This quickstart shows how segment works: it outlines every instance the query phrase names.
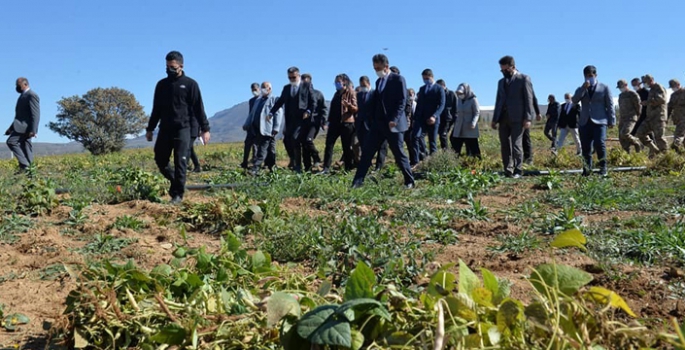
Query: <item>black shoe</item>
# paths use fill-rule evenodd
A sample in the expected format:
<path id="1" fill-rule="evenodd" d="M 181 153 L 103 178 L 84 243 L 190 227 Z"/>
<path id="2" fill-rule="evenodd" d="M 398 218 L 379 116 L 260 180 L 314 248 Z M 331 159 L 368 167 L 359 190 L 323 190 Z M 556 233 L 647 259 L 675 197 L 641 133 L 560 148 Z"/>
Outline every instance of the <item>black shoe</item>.
<path id="1" fill-rule="evenodd" d="M 531 158 L 526 158 L 523 162 L 524 164 L 531 165 L 533 164 L 533 159 Z"/>
<path id="2" fill-rule="evenodd" d="M 587 169 L 583 169 L 582 176 L 585 177 L 589 177 L 591 175 L 591 171 L 590 171 Z"/>
<path id="3" fill-rule="evenodd" d="M 183 199 L 181 196 L 175 196 L 171 199 L 170 203 L 176 205 L 181 204 L 181 203 Z"/>
<path id="4" fill-rule="evenodd" d="M 197 168 L 196 166 L 193 170 L 194 173 L 201 173 L 202 171 L 202 169 L 199 165 Z"/>
<path id="5" fill-rule="evenodd" d="M 602 170 L 601 168 L 600 175 L 603 177 L 607 177 L 608 175 L 608 169 L 604 168 Z"/>
<path id="6" fill-rule="evenodd" d="M 327 175 L 330 174 L 330 170 L 329 168 L 325 168 L 320 172 L 319 173 L 319 174 L 323 175 Z"/>
<path id="7" fill-rule="evenodd" d="M 355 181 L 354 183 L 353 181 L 352 187 L 353 189 L 360 188 L 364 185 L 363 184 L 361 181 Z"/>
<path id="8" fill-rule="evenodd" d="M 506 178 L 512 178 L 514 175 L 513 174 L 509 172 L 505 172 L 504 175 Z"/>

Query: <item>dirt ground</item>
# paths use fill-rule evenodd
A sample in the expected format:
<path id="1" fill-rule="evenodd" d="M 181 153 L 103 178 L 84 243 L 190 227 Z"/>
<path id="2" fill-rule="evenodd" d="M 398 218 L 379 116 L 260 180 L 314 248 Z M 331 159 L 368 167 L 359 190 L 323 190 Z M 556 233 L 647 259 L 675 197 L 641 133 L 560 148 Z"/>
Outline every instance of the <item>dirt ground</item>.
<path id="1" fill-rule="evenodd" d="M 0 247 L 0 279 L 0 303 L 5 305 L 5 311 L 27 314 L 31 322 L 15 332 L 0 331 L 0 348 L 12 348 L 18 344 L 27 349 L 43 349 L 50 326 L 61 319 L 65 298 L 76 283 L 65 273 L 47 274 L 52 265 L 85 263 L 84 254 L 73 251 L 85 245 L 84 236 L 108 232 L 115 237 L 136 238 L 137 242 L 121 251 L 122 258 L 133 258 L 142 268 L 151 268 L 162 262 L 168 263 L 175 243 L 181 243 L 181 238 L 173 225 L 165 226 L 157 223 L 175 217 L 180 208 L 165 204 L 157 204 L 144 201 L 134 201 L 115 205 L 96 205 L 86 208 L 89 220 L 77 235 L 65 234 L 63 221 L 69 216 L 70 207 L 60 207 L 49 216 L 39 217 L 30 231 L 21 235 L 20 241 L 12 245 L 4 244 Z M 683 302 L 669 298 L 666 282 L 669 277 L 667 270 L 619 266 L 623 273 L 633 277 L 625 280 L 612 280 L 584 253 L 573 251 L 552 252 L 545 249 L 532 251 L 521 254 L 499 254 L 489 251 L 487 247 L 497 245 L 497 235 L 520 233 L 525 228 L 505 221 L 495 214 L 491 222 L 455 220 L 452 227 L 459 233 L 457 244 L 438 247 L 437 265 L 464 260 L 475 272 L 484 267 L 511 281 L 513 296 L 524 300 L 533 299 L 532 289 L 524 277 L 528 275 L 532 266 L 551 261 L 551 254 L 556 262 L 580 268 L 592 273 L 595 279 L 593 283 L 613 289 L 625 298 L 630 307 L 644 319 L 661 319 L 673 316 L 681 318 L 685 313 Z M 478 197 L 493 213 L 526 199 L 529 189 L 514 191 L 495 190 Z M 133 216 L 147 223 L 148 227 L 139 231 L 110 229 L 110 225 L 121 215 Z M 217 236 L 191 232 L 189 242 L 193 246 L 207 246 L 211 252 L 219 248 Z M 310 201 L 298 198 L 284 200 L 282 210 L 296 211 L 306 207 L 313 215 L 317 214 Z M 608 220 L 615 216 L 626 217 L 637 213 L 613 213 L 585 215 L 586 222 Z M 186 197 L 189 202 L 207 200 L 201 193 L 195 192 Z M 373 209 L 359 207 L 360 211 Z"/>

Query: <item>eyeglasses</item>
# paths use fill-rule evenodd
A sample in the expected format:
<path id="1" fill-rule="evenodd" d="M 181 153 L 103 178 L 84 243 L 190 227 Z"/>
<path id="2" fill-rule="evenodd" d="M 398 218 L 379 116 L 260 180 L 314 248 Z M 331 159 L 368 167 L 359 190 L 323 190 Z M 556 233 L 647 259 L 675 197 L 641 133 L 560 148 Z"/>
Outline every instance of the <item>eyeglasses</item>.
<path id="1" fill-rule="evenodd" d="M 290 81 L 294 81 L 298 78 L 295 76 L 288 76 L 288 78 Z"/>

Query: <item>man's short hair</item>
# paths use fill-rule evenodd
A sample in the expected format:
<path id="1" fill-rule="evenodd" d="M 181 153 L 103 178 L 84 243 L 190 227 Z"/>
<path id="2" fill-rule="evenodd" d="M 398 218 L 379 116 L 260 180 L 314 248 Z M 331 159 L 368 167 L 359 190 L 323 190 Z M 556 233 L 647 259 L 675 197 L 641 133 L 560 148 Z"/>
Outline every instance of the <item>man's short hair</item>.
<path id="1" fill-rule="evenodd" d="M 648 74 L 647 74 L 642 77 L 643 82 L 644 81 L 653 81 L 654 79 L 652 75 Z"/>
<path id="2" fill-rule="evenodd" d="M 396 74 L 400 74 L 400 72 L 399 68 L 395 66 L 391 66 L 390 68 L 389 66 L 389 70 L 394 73 Z"/>
<path id="3" fill-rule="evenodd" d="M 182 54 L 178 51 L 170 51 L 166 56 L 166 61 L 175 61 L 179 63 L 179 64 L 183 64 L 184 63 L 184 59 Z"/>
<path id="4" fill-rule="evenodd" d="M 312 80 L 312 75 L 308 73 L 305 73 L 301 75 L 301 78 L 303 81 L 306 80 L 311 82 Z"/>
<path id="5" fill-rule="evenodd" d="M 361 76 L 359 79 L 360 85 L 365 82 L 370 84 L 370 80 L 368 76 Z"/>
<path id="6" fill-rule="evenodd" d="M 415 94 L 415 90 L 412 88 L 410 88 L 407 90 L 408 94 L 410 93 Z"/>
<path id="7" fill-rule="evenodd" d="M 596 67 L 592 65 L 587 65 L 589 66 L 584 67 L 583 72 L 584 75 L 596 75 L 597 73 Z"/>
<path id="8" fill-rule="evenodd" d="M 503 57 L 499 60 L 499 64 L 501 65 L 504 65 L 515 66 L 515 62 L 514 57 L 508 55 Z"/>
<path id="9" fill-rule="evenodd" d="M 21 77 L 16 80 L 21 84 L 29 85 L 29 83 L 28 79 L 24 77 Z"/>
<path id="10" fill-rule="evenodd" d="M 567 98 L 571 98 L 572 96 L 573 95 L 569 92 L 568 92 L 564 94 L 564 97 Z"/>
<path id="11" fill-rule="evenodd" d="M 426 76 L 433 77 L 433 73 L 431 69 L 424 69 L 422 72 L 422 76 Z"/>
<path id="12" fill-rule="evenodd" d="M 372 61 L 373 63 L 377 63 L 383 65 L 383 66 L 387 66 L 389 65 L 389 61 L 387 57 L 383 54 L 377 54 L 373 56 Z"/>
<path id="13" fill-rule="evenodd" d="M 636 84 L 634 83 L 640 84 L 642 83 L 641 79 L 636 77 L 637 78 L 633 78 L 631 81 L 631 84 Z"/>
<path id="14" fill-rule="evenodd" d="M 298 73 L 300 71 L 298 67 L 293 66 L 289 68 L 288 67 L 287 73 L 290 74 Z"/>
<path id="15" fill-rule="evenodd" d="M 436 81 L 436 84 L 440 85 L 444 87 L 446 86 L 446 84 L 444 80 L 442 79 L 440 79 Z"/>
<path id="16" fill-rule="evenodd" d="M 255 88 L 259 89 L 260 85 L 260 84 L 255 82 L 251 84 L 251 89 L 255 89 Z"/>
<path id="17" fill-rule="evenodd" d="M 555 95 L 554 94 L 550 94 L 548 97 L 548 99 L 550 99 L 554 101 L 556 101 Z"/>
<path id="18" fill-rule="evenodd" d="M 678 85 L 679 87 L 680 83 L 677 79 L 673 79 L 669 80 L 669 86 Z"/>

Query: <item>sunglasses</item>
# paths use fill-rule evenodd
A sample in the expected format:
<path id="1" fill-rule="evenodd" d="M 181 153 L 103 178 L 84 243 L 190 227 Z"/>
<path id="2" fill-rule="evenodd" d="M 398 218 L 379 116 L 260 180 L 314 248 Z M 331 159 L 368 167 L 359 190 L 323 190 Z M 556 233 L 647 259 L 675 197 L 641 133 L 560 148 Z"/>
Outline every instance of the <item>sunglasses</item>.
<path id="1" fill-rule="evenodd" d="M 295 76 L 288 76 L 288 78 L 290 81 L 294 81 L 298 78 Z"/>

